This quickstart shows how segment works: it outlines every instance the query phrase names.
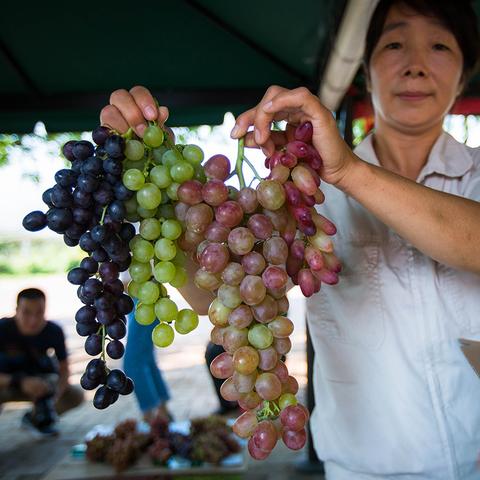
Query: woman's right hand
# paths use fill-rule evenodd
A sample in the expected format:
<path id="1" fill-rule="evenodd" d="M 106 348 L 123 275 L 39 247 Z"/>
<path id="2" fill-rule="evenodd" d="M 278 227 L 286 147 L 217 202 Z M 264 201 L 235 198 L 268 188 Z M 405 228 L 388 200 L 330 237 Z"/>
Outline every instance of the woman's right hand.
<path id="1" fill-rule="evenodd" d="M 142 137 L 148 121 L 157 121 L 162 127 L 168 118 L 169 112 L 167 108 L 163 106 L 158 107 L 155 100 L 147 88 L 140 86 L 135 86 L 129 90 L 121 89 L 115 90 L 110 97 L 110 104 L 106 106 L 101 110 L 100 117 L 100 123 L 113 129 L 123 134 L 131 127 L 139 137 Z"/>

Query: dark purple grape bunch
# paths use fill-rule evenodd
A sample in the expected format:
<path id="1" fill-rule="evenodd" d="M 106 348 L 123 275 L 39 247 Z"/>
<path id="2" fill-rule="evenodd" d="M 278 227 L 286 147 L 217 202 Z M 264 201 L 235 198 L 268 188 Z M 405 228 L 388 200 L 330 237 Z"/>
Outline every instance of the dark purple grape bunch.
<path id="1" fill-rule="evenodd" d="M 78 286 L 77 295 L 84 305 L 75 313 L 76 329 L 79 335 L 86 337 L 85 350 L 91 356 L 102 356 L 89 362 L 81 382 L 82 387 L 90 390 L 99 387 L 95 393 L 94 404 L 97 408 L 105 408 L 116 401 L 119 394 L 129 394 L 133 389 L 133 382 L 117 369 L 109 371 L 105 363 L 106 356 L 116 360 L 124 355 L 124 347 L 121 340 L 126 334 L 126 315 L 132 311 L 134 305 L 132 300 L 124 291 L 124 284 L 119 278 L 119 273 L 128 269 L 131 261 L 129 242 L 136 233 L 133 225 L 125 221 L 126 212 L 124 202 L 134 194 L 123 185 L 122 180 L 125 141 L 121 136 L 111 133 L 108 128 L 101 126 L 93 131 L 92 138 L 96 145 L 88 141 L 69 141 L 62 147 L 62 153 L 71 163 L 71 168 L 59 170 L 55 175 L 55 185 L 44 192 L 42 198 L 49 208 L 47 212 L 35 211 L 28 214 L 23 220 L 23 227 L 30 231 L 38 231 L 45 227 L 62 235 L 67 246 L 78 246 L 88 254 L 77 267 L 70 270 L 67 277 L 69 282 Z"/>

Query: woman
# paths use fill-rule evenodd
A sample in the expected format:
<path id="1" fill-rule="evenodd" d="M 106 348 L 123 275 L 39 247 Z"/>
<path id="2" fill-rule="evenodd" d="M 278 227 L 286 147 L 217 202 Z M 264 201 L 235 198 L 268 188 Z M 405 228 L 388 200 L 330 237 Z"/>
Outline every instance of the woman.
<path id="1" fill-rule="evenodd" d="M 474 13 L 467 1 L 379 1 L 368 34 L 365 64 L 375 114 L 375 131 L 352 153 L 340 136 L 330 113 L 309 90 L 271 87 L 257 106 L 238 117 L 232 138 L 246 137 L 248 145 L 261 147 L 267 155 L 282 141 L 282 133 L 269 131 L 272 120 L 287 120 L 292 126 L 309 119 L 314 127 L 313 143 L 324 160 L 323 187 L 327 201 L 318 209 L 337 223 L 336 249 L 345 266 L 341 282 L 335 287 L 322 286 L 321 293 L 308 301 L 308 320 L 316 355 L 314 377 L 316 405 L 310 424 L 318 456 L 324 461 L 328 479 L 341 480 L 391 478 L 418 479 L 480 479 L 476 463 L 480 448 L 480 382 L 459 350 L 458 337 L 480 338 L 480 257 L 477 253 L 480 230 L 480 150 L 464 146 L 442 131 L 443 120 L 461 91 L 478 58 L 478 38 Z M 164 121 L 169 113 L 164 109 L 148 111 L 155 104 L 146 90 L 137 88 L 130 92 L 113 93 L 111 105 L 102 111 L 102 121 L 122 130 L 144 124 L 144 118 Z M 191 287 L 193 308 L 204 308 Z"/>

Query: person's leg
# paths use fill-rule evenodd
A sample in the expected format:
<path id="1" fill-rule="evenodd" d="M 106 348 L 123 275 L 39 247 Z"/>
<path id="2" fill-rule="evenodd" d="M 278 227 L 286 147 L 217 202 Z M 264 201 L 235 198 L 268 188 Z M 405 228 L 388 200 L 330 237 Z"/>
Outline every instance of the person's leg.
<path id="1" fill-rule="evenodd" d="M 237 402 L 228 401 L 224 399 L 221 395 L 220 390 L 222 383 L 223 385 L 224 380 L 215 378 L 210 371 L 210 365 L 216 356 L 217 356 L 225 351 L 222 346 L 217 345 L 209 341 L 205 353 L 205 358 L 208 370 L 211 378 L 213 382 L 220 405 L 219 413 L 227 412 L 238 408 Z"/>
<path id="2" fill-rule="evenodd" d="M 134 380 L 135 388 L 135 394 L 141 411 L 145 414 L 164 404 L 169 398 L 168 390 L 160 371 L 155 361 L 154 352 L 154 347 L 151 338 L 152 331 L 155 326 L 155 321 L 152 325 L 146 326 L 140 325 L 135 321 L 133 313 L 128 316 L 128 332 L 124 362 L 124 369 L 126 374 Z"/>
<path id="3" fill-rule="evenodd" d="M 74 385 L 68 385 L 63 393 L 57 400 L 55 404 L 55 409 L 58 415 L 61 415 L 67 411 L 72 409 L 80 405 L 84 400 L 84 393 L 80 386 Z"/>

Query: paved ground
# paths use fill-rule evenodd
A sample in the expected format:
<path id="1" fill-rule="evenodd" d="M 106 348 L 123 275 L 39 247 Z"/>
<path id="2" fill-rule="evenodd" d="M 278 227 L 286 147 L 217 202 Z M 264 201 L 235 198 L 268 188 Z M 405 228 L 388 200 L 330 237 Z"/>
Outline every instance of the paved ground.
<path id="1" fill-rule="evenodd" d="M 97 424 L 113 424 L 125 418 L 139 418 L 139 412 L 133 396 L 125 397 L 104 411 L 95 410 L 89 401 L 75 410 L 64 414 L 60 423 L 61 436 L 55 440 L 37 441 L 18 428 L 21 417 L 28 405 L 20 403 L 6 405 L 0 416 L 0 478 L 4 480 L 22 480 L 39 479 L 57 462 L 68 453 L 72 445 L 81 442 L 84 434 Z M 218 406 L 214 390 L 204 362 L 204 349 L 209 337 L 210 325 L 207 318 L 202 318 L 199 328 L 187 336 L 177 338 L 174 344 L 166 350 L 158 351 L 158 360 L 170 389 L 172 398 L 168 406 L 174 413 L 176 421 L 212 413 Z M 48 308 L 49 318 L 59 321 L 64 327 L 71 359 L 72 383 L 77 383 L 88 358 L 83 349 L 83 340 L 74 333 L 73 315 L 79 303 L 73 287 L 67 284 L 63 276 L 47 276 L 13 280 L 0 278 L 0 316 L 10 315 L 13 310 L 16 292 L 27 286 L 39 286 L 45 290 L 49 298 Z M 250 462 L 248 472 L 242 477 L 255 480 L 272 479 L 278 480 L 306 478 L 295 469 L 295 465 L 305 457 L 305 452 L 292 452 L 280 445 L 268 460 L 263 462 Z M 293 291 L 291 295 L 291 307 L 290 318 L 294 321 L 296 329 L 292 338 L 293 348 L 287 360 L 288 368 L 301 384 L 301 396 L 303 396 L 306 381 L 305 336 L 303 304 L 297 292 Z M 316 473 L 312 478 L 324 478 Z M 180 305 L 182 299 L 175 299 Z"/>

